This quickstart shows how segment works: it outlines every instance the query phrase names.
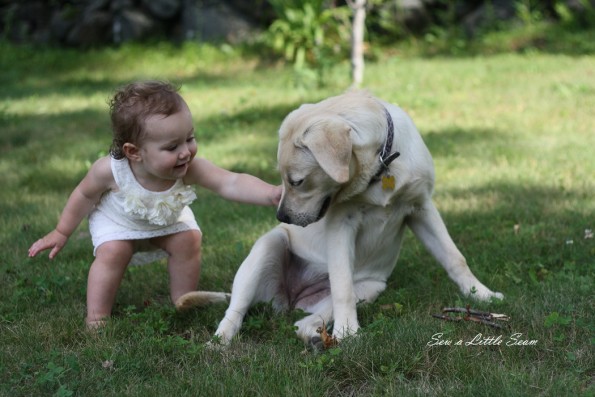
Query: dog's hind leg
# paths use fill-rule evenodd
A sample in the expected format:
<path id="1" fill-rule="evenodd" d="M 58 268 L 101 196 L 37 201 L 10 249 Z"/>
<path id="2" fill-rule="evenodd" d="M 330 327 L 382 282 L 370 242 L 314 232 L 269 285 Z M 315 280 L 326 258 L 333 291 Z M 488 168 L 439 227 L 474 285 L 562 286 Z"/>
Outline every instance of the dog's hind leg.
<path id="1" fill-rule="evenodd" d="M 498 292 L 493 292 L 480 282 L 473 274 L 469 268 L 465 259 L 452 240 L 437 209 L 429 198 L 423 205 L 423 207 L 412 214 L 407 219 L 407 223 L 415 234 L 447 272 L 449 276 L 458 286 L 463 294 L 470 296 L 479 300 L 488 300 L 492 298 L 502 299 L 504 295 Z"/>
<path id="2" fill-rule="evenodd" d="M 317 350 L 323 350 L 323 343 L 320 335 L 320 331 L 323 326 L 327 326 L 332 320 L 332 297 L 329 295 L 305 310 L 311 314 L 301 319 L 294 324 L 297 328 L 296 333 L 299 338 L 307 345 Z"/>
<path id="3" fill-rule="evenodd" d="M 227 345 L 240 330 L 245 314 L 254 303 L 265 301 L 271 301 L 277 292 L 283 263 L 288 255 L 288 238 L 286 232 L 281 228 L 275 228 L 257 240 L 248 256 L 240 266 L 234 278 L 230 304 L 215 333 L 215 338 L 220 344 Z"/>
<path id="4" fill-rule="evenodd" d="M 323 350 L 323 342 L 320 333 L 323 326 L 327 327 L 333 319 L 333 309 L 331 296 L 329 295 L 315 304 L 305 309 L 305 311 L 313 313 L 305 317 L 295 323 L 297 330 L 296 332 L 299 338 L 307 345 L 319 350 Z M 375 301 L 379 294 L 386 288 L 386 284 L 383 280 L 360 280 L 355 283 L 354 288 L 358 303 L 369 303 Z"/>

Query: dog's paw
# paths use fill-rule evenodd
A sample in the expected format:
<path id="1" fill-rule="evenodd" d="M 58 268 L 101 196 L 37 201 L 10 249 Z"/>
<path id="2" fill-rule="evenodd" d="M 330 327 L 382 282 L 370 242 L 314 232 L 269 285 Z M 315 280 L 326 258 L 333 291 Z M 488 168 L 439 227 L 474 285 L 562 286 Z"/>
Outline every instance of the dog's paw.
<path id="1" fill-rule="evenodd" d="M 494 299 L 499 300 L 504 300 L 504 295 L 499 292 L 493 292 L 486 287 L 480 288 L 472 287 L 465 295 L 470 297 L 479 301 L 490 301 Z"/>
<path id="2" fill-rule="evenodd" d="M 225 303 L 229 302 L 231 294 L 222 292 L 202 291 L 192 291 L 185 294 L 178 298 L 175 303 L 175 306 L 178 311 L 182 311 L 187 310 L 192 308 L 208 306 L 208 305 L 216 303 Z"/>
<path id="3" fill-rule="evenodd" d="M 213 351 L 221 351 L 225 350 L 229 347 L 230 343 L 230 341 L 220 336 L 216 335 L 215 335 L 205 345 L 206 349 Z"/>
<path id="4" fill-rule="evenodd" d="M 312 351 L 317 352 L 323 352 L 325 349 L 324 343 L 321 337 L 319 336 L 315 336 L 309 339 L 308 346 Z"/>
<path id="5" fill-rule="evenodd" d="M 349 337 L 355 336 L 359 330 L 359 324 L 357 321 L 350 324 L 351 325 L 342 326 L 335 324 L 333 331 L 333 336 L 338 342 L 343 340 Z"/>

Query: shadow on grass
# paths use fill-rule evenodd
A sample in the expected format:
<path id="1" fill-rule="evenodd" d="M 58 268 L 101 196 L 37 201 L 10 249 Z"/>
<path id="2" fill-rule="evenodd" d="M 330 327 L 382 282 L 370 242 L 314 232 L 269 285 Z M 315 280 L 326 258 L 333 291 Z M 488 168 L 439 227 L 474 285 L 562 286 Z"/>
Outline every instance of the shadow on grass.
<path id="1" fill-rule="evenodd" d="M 71 95 L 76 96 L 94 95 L 100 92 L 106 92 L 106 103 L 116 89 L 133 81 L 140 80 L 150 79 L 150 77 L 134 79 L 115 79 L 106 77 L 97 79 L 68 77 L 66 72 L 61 71 L 59 72 L 50 72 L 40 75 L 44 76 L 28 80 L 17 80 L 3 81 L 4 88 L 0 93 L 0 100 L 7 99 L 13 100 L 41 96 L 50 96 L 54 94 L 59 94 L 65 96 Z M 200 84 L 206 86 L 218 86 L 224 81 L 230 80 L 233 76 L 230 76 L 201 71 L 190 77 L 179 79 L 170 79 L 156 76 L 154 79 L 163 80 L 168 80 L 177 85 L 194 84 Z"/>
<path id="2" fill-rule="evenodd" d="M 579 189 L 563 189 L 535 184 L 495 181 L 462 189 L 436 187 L 440 194 L 435 200 L 441 212 L 451 236 L 480 280 L 494 290 L 500 291 L 513 299 L 523 291 L 530 293 L 533 278 L 546 277 L 574 266 L 573 276 L 589 276 L 594 240 L 584 238 L 584 229 L 593 229 L 592 218 L 585 208 L 592 192 Z M 32 204 L 0 200 L 0 209 L 12 231 L 3 232 L 1 241 L 5 254 L 20 245 L 23 256 L 23 261 L 3 260 L 6 287 L 3 296 L 8 304 L 0 309 L 7 316 L 17 317 L 21 310 L 30 310 L 30 302 L 41 300 L 45 308 L 61 306 L 82 299 L 87 262 L 92 260 L 89 240 L 73 240 L 57 260 L 61 269 L 58 277 L 53 266 L 36 266 L 35 275 L 25 265 L 25 246 L 41 236 L 42 231 L 35 225 L 25 229 L 23 223 L 32 223 L 39 212 L 58 209 L 38 208 Z M 205 261 L 200 287 L 210 290 L 229 290 L 238 267 L 260 235 L 276 224 L 273 208 L 256 207 L 226 202 L 214 194 L 198 189 L 199 198 L 192 206 L 204 234 Z M 408 233 L 399 261 L 379 302 L 398 302 L 406 303 L 442 299 L 458 292 L 443 270 L 423 247 Z M 123 313 L 130 304 L 142 308 L 144 300 L 167 297 L 168 286 L 163 266 L 154 266 L 130 272 L 126 277 L 115 313 Z M 436 158 L 452 155 L 454 149 L 467 155 L 479 145 L 489 145 L 501 139 L 503 134 L 491 130 L 479 131 L 451 129 L 426 133 L 426 142 Z M 30 171 L 31 176 L 20 180 L 20 186 L 36 192 L 40 198 L 45 194 L 66 193 L 73 189 L 80 175 L 67 178 L 42 166 Z M 223 119 L 222 124 L 227 125 L 237 118 L 248 126 L 261 125 L 273 128 L 275 118 L 291 110 L 286 105 L 267 109 L 247 109 Z M 258 175 L 263 172 L 255 164 L 238 162 L 231 167 Z M 469 199 L 480 206 L 449 210 L 448 201 L 466 203 Z M 245 147 L 249 156 L 259 157 L 263 149 L 257 142 Z M 70 137 L 65 136 L 56 146 L 68 153 Z M 213 135 L 205 139 L 217 141 L 221 135 Z M 227 138 L 234 138 L 234 132 L 223 132 Z M 219 118 L 213 117 L 205 123 L 217 123 Z M 45 264 L 46 258 L 34 260 Z M 68 282 L 59 281 L 69 277 Z"/>
<path id="3" fill-rule="evenodd" d="M 30 47 L 23 47 L 4 45 L 0 42 L 0 50 L 3 54 L 0 58 L 0 82 L 3 88 L 0 92 L 0 99 L 19 99 L 56 94 L 67 95 L 92 95 L 104 91 L 107 98 L 118 87 L 130 82 L 130 79 L 115 78 L 116 75 L 123 75 L 122 71 L 127 72 L 126 67 L 130 65 L 129 70 L 138 67 L 138 59 L 143 59 L 153 51 L 162 51 L 173 59 L 177 57 L 188 59 L 188 54 L 167 43 L 162 46 L 141 46 L 116 52 L 109 48 L 95 51 L 83 51 L 71 49 L 61 49 Z M 207 86 L 216 86 L 238 77 L 232 72 L 224 70 L 219 72 L 202 68 L 200 62 L 196 62 L 195 71 L 180 78 L 175 78 L 177 70 L 172 68 L 165 77 L 161 71 L 153 79 L 168 79 L 177 84 L 183 85 L 191 83 Z M 143 70 L 139 69 L 138 75 L 143 75 Z M 79 77 L 93 75 L 98 77 Z M 165 63 L 165 60 L 154 61 Z M 118 54 L 123 58 L 118 60 Z M 200 46 L 196 50 L 200 52 Z M 109 73 L 113 69 L 114 73 Z"/>
<path id="4" fill-rule="evenodd" d="M 423 139 L 430 152 L 434 158 L 447 157 L 462 153 L 461 157 L 473 156 L 471 157 L 479 156 L 484 157 L 486 153 L 481 153 L 477 148 L 491 147 L 495 144 L 506 142 L 508 137 L 501 132 L 495 129 L 475 129 L 450 128 L 438 131 L 432 130 L 426 132 L 420 131 Z"/>
<path id="5" fill-rule="evenodd" d="M 491 288 L 512 295 L 553 275 L 572 269 L 572 274 L 577 277 L 592 275 L 593 239 L 585 238 L 585 229 L 593 229 L 592 219 L 580 203 L 588 201 L 588 192 L 579 190 L 565 190 L 541 186 L 530 186 L 502 182 L 462 189 L 449 190 L 444 193 L 451 199 L 470 200 L 485 203 L 478 208 L 459 211 L 445 210 L 440 211 L 451 236 L 478 278 Z M 210 197 L 198 204 L 195 212 L 202 217 L 201 224 L 207 236 L 206 241 L 210 249 L 225 252 L 222 262 L 209 264 L 216 267 L 216 272 L 205 267 L 205 277 L 210 285 L 231 286 L 235 272 L 250 250 L 254 241 L 263 233 L 276 224 L 272 210 L 239 205 L 227 206 L 227 211 L 219 212 L 205 209 L 216 208 L 218 198 Z M 405 294 L 422 295 L 431 294 L 458 293 L 456 286 L 448 279 L 444 270 L 414 236 L 408 231 L 401 255 L 394 272 L 389 279 L 389 288 L 394 290 L 391 295 L 405 288 Z"/>
<path id="6" fill-rule="evenodd" d="M 296 103 L 291 105 L 263 106 L 255 106 L 249 107 L 238 112 L 234 112 L 211 117 L 203 118 L 197 127 L 199 139 L 209 142 L 214 142 L 220 139 L 226 139 L 238 134 L 237 130 L 240 129 L 246 133 L 270 136 L 272 135 L 277 136 L 278 129 L 287 114 L 301 105 L 301 103 Z"/>
<path id="7" fill-rule="evenodd" d="M 559 189 L 555 187 L 496 181 L 488 184 L 465 189 L 447 190 L 437 186 L 440 196 L 436 201 L 440 209 L 440 199 L 464 202 L 470 199 L 480 204 L 482 208 L 462 211 L 442 211 L 448 228 L 462 251 L 470 251 L 471 256 L 492 255 L 506 261 L 530 261 L 537 256 L 542 261 L 560 266 L 566 258 L 565 241 L 569 239 L 580 240 L 582 231 L 593 227 L 581 204 L 587 201 L 590 193 L 579 189 Z M 85 110 L 55 115 L 9 116 L 0 139 L 0 152 L 10 156 L 12 151 L 18 149 L 18 157 L 14 157 L 15 168 L 22 168 L 15 184 L 6 182 L 4 188 L 17 190 L 25 188 L 40 199 L 45 194 L 68 194 L 86 173 L 84 169 L 65 175 L 47 164 L 47 160 L 53 156 L 94 161 L 100 151 L 107 152 L 110 138 L 107 112 Z M 301 104 L 267 106 L 257 105 L 245 108 L 240 111 L 203 118 L 197 127 L 199 142 L 210 143 L 226 140 L 242 142 L 244 131 L 256 135 L 257 139 L 242 145 L 242 156 L 249 158 L 261 158 L 263 151 L 276 153 L 276 139 L 271 139 L 285 116 Z M 224 244 L 228 236 L 253 235 L 272 223 L 269 209 L 255 211 L 249 206 L 220 204 L 220 199 L 204 193 L 195 208 L 210 230 L 218 230 L 213 237 L 215 245 Z M 422 133 L 426 143 L 435 159 L 461 154 L 462 158 L 489 156 L 484 149 L 507 143 L 512 135 L 495 130 L 470 130 L 454 128 Z M 271 181 L 278 178 L 274 169 L 264 170 L 255 163 L 239 159 L 228 167 L 236 171 L 250 173 Z M 0 209 L 8 218 L 25 216 L 28 211 L 36 212 L 32 205 L 3 200 Z M 590 254 L 587 248 L 573 250 L 572 260 L 585 262 Z M 91 92 L 99 88 L 91 83 L 87 88 Z M 519 234 L 514 234 L 514 225 L 520 225 Z M 203 208 L 221 208 L 215 212 Z"/>
<path id="8" fill-rule="evenodd" d="M 456 211 L 444 211 L 444 218 L 451 231 L 457 234 L 460 243 L 472 245 L 481 250 L 490 247 L 489 253 L 496 248 L 502 249 L 497 257 L 520 261 L 532 261 L 537 257 L 545 263 L 561 265 L 564 252 L 567 247 L 573 254 L 573 258 L 586 264 L 591 255 L 587 250 L 581 253 L 573 248 L 587 244 L 594 242 L 585 238 L 585 229 L 592 229 L 594 225 L 584 204 L 589 202 L 590 193 L 580 189 L 561 189 L 554 187 L 499 182 L 467 189 L 452 190 L 445 192 L 450 198 L 464 200 L 470 198 L 482 204 L 480 208 Z M 568 240 L 577 243 L 568 245 Z"/>
<path id="9" fill-rule="evenodd" d="M 61 191 L 73 188 L 84 175 L 86 169 L 74 174 L 64 175 L 48 164 L 48 160 L 55 157 L 64 158 L 78 158 L 91 163 L 100 155 L 107 153 L 111 142 L 111 134 L 107 110 L 104 112 L 88 110 L 45 115 L 9 116 L 0 113 L 0 117 L 5 123 L 3 133 L 0 137 L 0 153 L 9 154 L 16 150 L 23 153 L 15 160 L 15 164 L 25 159 L 27 164 L 21 171 L 24 175 L 21 179 L 21 186 L 25 186 L 33 192 Z M 296 102 L 295 106 L 283 105 L 271 107 L 253 106 L 238 112 L 209 117 L 197 122 L 197 136 L 199 144 L 215 143 L 226 140 L 235 140 L 242 145 L 241 153 L 243 157 L 254 158 L 261 158 L 263 152 L 271 153 L 271 158 L 265 163 L 276 164 L 276 139 L 278 127 L 285 116 L 300 104 Z M 266 170 L 256 169 L 244 162 L 239 162 L 229 168 L 235 171 L 252 173 L 261 176 L 265 170 L 267 179 L 276 178 L 274 167 Z M 243 133 L 255 135 L 256 139 L 249 142 L 242 137 Z"/>
<path id="10" fill-rule="evenodd" d="M 577 203 L 584 199 L 584 191 L 563 191 L 542 187 L 528 187 L 505 183 L 462 190 L 448 191 L 449 195 L 466 198 L 472 196 L 479 201 L 491 201 L 493 205 L 463 212 L 441 211 L 453 239 L 480 280 L 494 290 L 500 291 L 513 299 L 521 291 L 529 294 L 533 277 L 540 278 L 566 271 L 571 263 L 575 277 L 590 275 L 592 261 L 593 239 L 584 239 L 584 229 L 593 227 L 585 213 L 565 209 L 564 202 Z M 236 271 L 258 237 L 276 224 L 273 208 L 257 207 L 226 202 L 213 194 L 203 192 L 192 206 L 204 234 L 204 264 L 200 287 L 209 290 L 229 290 Z M 35 300 L 35 294 L 51 294 L 51 299 L 41 296 L 45 308 L 80 300 L 86 272 L 81 269 L 81 263 L 92 260 L 89 241 L 74 239 L 54 263 L 35 267 L 35 276 L 26 266 L 23 246 L 23 261 L 3 260 L 7 302 L 14 301 L 10 296 L 28 293 Z M 458 293 L 456 286 L 448 280 L 445 272 L 418 241 L 408 232 L 401 255 L 394 272 L 389 279 L 387 291 L 379 298 L 381 303 L 399 296 L 401 304 L 440 298 Z M 152 265 L 146 268 L 136 269 L 127 275 L 116 313 L 129 305 L 143 306 L 143 300 L 168 296 L 166 269 L 161 265 Z M 31 242 L 39 237 L 40 229 L 34 226 L 27 230 L 15 230 L 1 238 L 4 248 L 24 245 L 21 241 Z M 26 214 L 18 208 L 2 204 L 0 208 L 4 214 L 25 218 Z M 25 307 L 15 301 L 13 310 L 7 306 L 2 310 L 16 314 Z M 55 274 L 58 264 L 61 276 L 70 278 L 67 284 L 58 282 Z M 47 261 L 45 257 L 34 261 L 41 264 Z M 17 293 L 23 286 L 27 287 L 26 291 Z M 521 225 L 515 232 L 514 224 Z M 14 219 L 8 224 L 17 225 Z M 42 291 L 37 285 L 42 282 Z"/>
<path id="11" fill-rule="evenodd" d="M 66 147 L 72 144 L 75 137 L 78 142 L 90 139 L 103 139 L 107 150 L 111 141 L 111 133 L 107 102 L 104 111 L 85 110 L 55 114 L 49 114 L 18 116 L 0 111 L 0 120 L 3 124 L 3 132 L 0 136 L 0 152 L 5 152 L 28 145 L 32 139 L 45 139 L 50 147 L 62 146 Z M 280 105 L 271 107 L 255 106 L 247 108 L 239 112 L 223 114 L 205 118 L 195 122 L 199 139 L 204 142 L 213 142 L 231 137 L 235 134 L 241 140 L 241 134 L 238 129 L 250 134 L 276 136 L 279 126 L 286 115 L 295 108 L 299 107 L 300 103 L 293 105 Z"/>
<path id="12" fill-rule="evenodd" d="M 577 283 L 584 287 L 584 279 L 593 277 L 593 261 L 594 239 L 586 237 L 585 229 L 593 229 L 595 224 L 584 204 L 588 202 L 589 192 L 581 190 L 565 190 L 549 187 L 500 182 L 463 189 L 442 190 L 441 196 L 434 200 L 440 209 L 442 200 L 470 200 L 481 203 L 480 207 L 457 210 L 441 210 L 441 214 L 452 239 L 465 257 L 474 274 L 492 290 L 501 292 L 510 299 L 516 299 L 519 294 L 533 294 L 532 288 L 537 287 L 544 281 L 561 274 L 577 278 Z M 420 242 L 408 231 L 398 263 L 388 282 L 389 288 L 394 290 L 388 296 L 402 295 L 405 300 L 415 302 L 420 296 L 440 294 L 446 290 L 458 295 L 458 289 L 447 277 L 446 273 Z"/>

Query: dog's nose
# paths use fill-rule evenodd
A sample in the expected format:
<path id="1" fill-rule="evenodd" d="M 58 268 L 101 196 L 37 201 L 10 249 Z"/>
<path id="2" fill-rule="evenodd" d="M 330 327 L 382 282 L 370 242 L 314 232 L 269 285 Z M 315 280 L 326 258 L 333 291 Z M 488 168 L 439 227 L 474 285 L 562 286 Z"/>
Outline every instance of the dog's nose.
<path id="1" fill-rule="evenodd" d="M 281 208 L 279 208 L 276 214 L 277 219 L 281 222 L 284 223 L 291 224 L 291 220 L 287 213 Z"/>

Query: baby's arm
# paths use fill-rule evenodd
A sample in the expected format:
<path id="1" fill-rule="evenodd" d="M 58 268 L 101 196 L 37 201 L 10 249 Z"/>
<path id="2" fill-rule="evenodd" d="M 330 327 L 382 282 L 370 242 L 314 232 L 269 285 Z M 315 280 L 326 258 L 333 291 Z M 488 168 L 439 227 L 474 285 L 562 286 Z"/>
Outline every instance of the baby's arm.
<path id="1" fill-rule="evenodd" d="M 60 217 L 58 224 L 54 230 L 34 243 L 29 250 L 29 257 L 33 257 L 42 251 L 52 248 L 48 258 L 53 259 L 66 243 L 70 236 L 78 226 L 84 217 L 88 215 L 99 200 L 104 192 L 112 188 L 115 184 L 111 168 L 109 157 L 103 157 L 95 162 L 87 174 L 71 194 Z"/>
<path id="2" fill-rule="evenodd" d="M 195 158 L 192 162 L 184 181 L 187 184 L 197 184 L 215 192 L 224 198 L 233 201 L 258 205 L 276 206 L 280 200 L 282 191 L 282 187 L 269 184 L 254 176 L 248 174 L 232 172 L 219 167 L 207 160 L 202 158 Z"/>

